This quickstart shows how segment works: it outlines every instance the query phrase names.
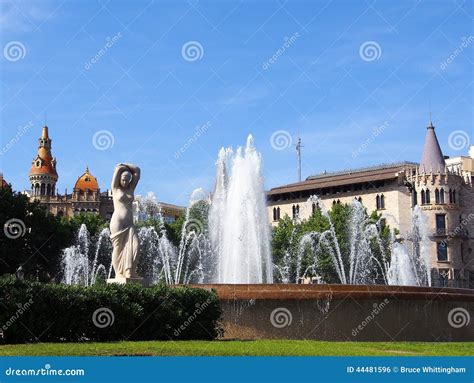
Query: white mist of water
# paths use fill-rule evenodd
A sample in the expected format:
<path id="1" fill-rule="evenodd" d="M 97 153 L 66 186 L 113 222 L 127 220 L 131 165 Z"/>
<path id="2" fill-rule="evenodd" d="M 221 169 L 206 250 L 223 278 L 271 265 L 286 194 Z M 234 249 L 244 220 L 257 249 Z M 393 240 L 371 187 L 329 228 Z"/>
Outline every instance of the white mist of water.
<path id="1" fill-rule="evenodd" d="M 61 262 L 63 273 L 62 282 L 71 285 L 91 285 L 95 283 L 99 275 L 103 275 L 104 279 L 107 275 L 107 271 L 105 266 L 99 262 L 99 257 L 101 253 L 107 245 L 106 242 L 110 242 L 110 231 L 104 228 L 99 234 L 92 250 L 91 247 L 92 240 L 85 224 L 82 224 L 78 231 L 74 245 L 64 249 Z M 105 250 L 106 253 L 110 251 L 110 248 Z"/>
<path id="2" fill-rule="evenodd" d="M 270 225 L 268 219 L 263 181 L 261 170 L 261 158 L 254 146 L 252 136 L 249 135 L 245 149 L 239 147 L 235 153 L 229 149 L 222 149 L 219 154 L 217 165 L 216 185 L 211 204 L 209 220 L 209 228 L 211 235 L 211 243 L 216 252 L 216 270 L 214 282 L 221 283 L 272 283 L 273 275 L 270 246 Z"/>

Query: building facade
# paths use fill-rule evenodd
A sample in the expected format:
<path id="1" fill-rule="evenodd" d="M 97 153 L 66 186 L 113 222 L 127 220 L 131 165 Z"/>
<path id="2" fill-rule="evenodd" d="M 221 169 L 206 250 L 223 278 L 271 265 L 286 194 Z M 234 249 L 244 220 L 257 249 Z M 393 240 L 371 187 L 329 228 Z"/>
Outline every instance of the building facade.
<path id="1" fill-rule="evenodd" d="M 82 213 L 91 213 L 100 214 L 105 220 L 110 220 L 114 211 L 112 195 L 111 191 L 107 190 L 102 192 L 97 179 L 86 166 L 85 172 L 77 178 L 71 194 L 66 191 L 63 195 L 58 193 L 56 185 L 59 178 L 56 166 L 57 162 L 52 153 L 52 141 L 49 135 L 49 128 L 45 126 L 39 139 L 38 149 L 37 153 L 32 162 L 29 178 L 31 186 L 31 190 L 25 192 L 29 195 L 31 201 L 38 201 L 41 205 L 45 206 L 48 212 L 54 215 L 69 218 Z M 165 204 L 161 204 L 165 207 L 162 210 L 166 221 L 171 222 L 184 212 L 184 208 L 175 205 Z"/>
<path id="2" fill-rule="evenodd" d="M 351 203 L 355 198 L 366 207 L 369 214 L 373 211 L 377 211 L 391 228 L 397 228 L 403 238 L 410 232 L 413 208 L 417 205 L 425 212 L 429 232 L 431 251 L 432 284 L 439 286 L 468 287 L 474 288 L 474 150 L 472 146 L 468 155 L 454 158 L 444 158 L 435 132 L 435 128 L 430 121 L 427 131 L 421 163 L 405 162 L 310 176 L 304 181 L 271 189 L 267 194 L 269 219 L 275 226 L 285 214 L 295 220 L 308 219 L 311 215 L 315 206 L 306 202 L 311 195 L 318 196 L 325 209 L 330 210 L 334 203 Z"/>

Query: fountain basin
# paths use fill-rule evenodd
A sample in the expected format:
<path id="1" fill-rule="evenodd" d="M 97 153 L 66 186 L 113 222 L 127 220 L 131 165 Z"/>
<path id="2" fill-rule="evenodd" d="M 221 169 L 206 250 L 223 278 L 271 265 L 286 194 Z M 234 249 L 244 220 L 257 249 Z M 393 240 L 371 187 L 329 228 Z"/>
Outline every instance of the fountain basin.
<path id="1" fill-rule="evenodd" d="M 205 284 L 191 287 L 216 290 L 221 302 L 223 314 L 224 339 L 307 339 L 332 341 L 474 341 L 474 324 L 470 314 L 474 312 L 474 290 L 461 289 L 376 285 L 307 285 L 285 284 Z"/>

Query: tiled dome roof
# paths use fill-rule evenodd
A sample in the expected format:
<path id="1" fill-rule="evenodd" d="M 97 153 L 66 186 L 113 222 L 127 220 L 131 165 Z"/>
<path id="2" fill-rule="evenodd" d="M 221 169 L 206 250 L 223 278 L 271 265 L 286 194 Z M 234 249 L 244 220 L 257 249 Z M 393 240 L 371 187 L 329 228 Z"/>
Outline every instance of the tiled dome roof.
<path id="1" fill-rule="evenodd" d="M 83 191 L 81 192 L 90 191 L 99 191 L 99 185 L 97 179 L 90 173 L 89 168 L 86 168 L 86 169 L 85 173 L 80 176 L 76 182 L 75 186 L 74 187 L 74 191 Z"/>

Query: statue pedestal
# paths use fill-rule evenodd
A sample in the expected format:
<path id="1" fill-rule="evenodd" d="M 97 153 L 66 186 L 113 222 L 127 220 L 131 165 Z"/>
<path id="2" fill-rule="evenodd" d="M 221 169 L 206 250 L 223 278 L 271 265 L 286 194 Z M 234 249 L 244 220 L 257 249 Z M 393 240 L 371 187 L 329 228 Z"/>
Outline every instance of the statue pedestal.
<path id="1" fill-rule="evenodd" d="M 149 281 L 143 278 L 138 277 L 136 278 L 130 278 L 120 277 L 118 278 L 108 279 L 105 281 L 109 284 L 112 283 L 123 284 L 127 284 L 136 283 L 140 284 L 145 287 L 149 286 Z"/>

